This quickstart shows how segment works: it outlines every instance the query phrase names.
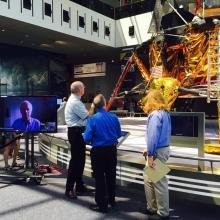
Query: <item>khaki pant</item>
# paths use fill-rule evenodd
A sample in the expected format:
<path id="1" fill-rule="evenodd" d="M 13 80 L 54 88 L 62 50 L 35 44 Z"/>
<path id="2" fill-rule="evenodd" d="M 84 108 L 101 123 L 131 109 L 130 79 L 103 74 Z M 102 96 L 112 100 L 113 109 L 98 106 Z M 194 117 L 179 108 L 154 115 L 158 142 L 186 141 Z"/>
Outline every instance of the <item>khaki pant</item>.
<path id="1" fill-rule="evenodd" d="M 168 216 L 169 214 L 169 196 L 168 185 L 168 181 L 166 177 L 164 177 L 156 183 L 153 183 L 144 172 L 144 184 L 145 192 L 147 203 L 147 209 L 160 215 L 161 216 Z M 169 157 L 169 147 L 165 147 L 163 148 L 159 148 L 157 151 L 157 157 L 161 162 L 166 163 Z"/>

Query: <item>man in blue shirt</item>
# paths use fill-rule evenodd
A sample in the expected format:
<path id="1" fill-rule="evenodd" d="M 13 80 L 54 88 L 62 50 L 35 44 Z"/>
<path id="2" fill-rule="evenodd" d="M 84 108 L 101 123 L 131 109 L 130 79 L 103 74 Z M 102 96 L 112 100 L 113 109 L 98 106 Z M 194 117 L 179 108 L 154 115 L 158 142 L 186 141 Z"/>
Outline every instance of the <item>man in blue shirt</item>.
<path id="1" fill-rule="evenodd" d="M 70 91 L 71 89 L 71 94 L 66 104 L 65 111 L 65 119 L 68 129 L 68 138 L 71 148 L 71 157 L 68 170 L 65 195 L 69 198 L 73 199 L 77 198 L 76 193 L 82 193 L 88 190 L 84 185 L 82 178 L 83 173 L 85 164 L 85 151 L 86 147 L 82 135 L 84 131 L 87 119 L 90 113 L 91 115 L 94 109 L 91 108 L 89 112 L 87 110 L 81 100 L 82 95 L 83 97 L 85 85 L 80 81 L 76 81 L 71 84 Z"/>
<path id="2" fill-rule="evenodd" d="M 28 101 L 26 100 L 21 103 L 20 108 L 21 115 L 22 117 L 15 120 L 12 125 L 12 128 L 16 130 L 23 131 L 29 131 L 36 132 L 40 131 L 40 121 L 37 119 L 31 117 L 32 111 L 32 104 Z"/>
<path id="3" fill-rule="evenodd" d="M 94 175 L 95 181 L 95 199 L 96 205 L 91 205 L 90 208 L 95 211 L 103 212 L 103 213 L 107 212 L 108 202 L 111 206 L 115 206 L 115 193 L 116 175 L 117 155 L 117 151 L 116 147 L 117 141 L 121 136 L 121 129 L 119 121 L 116 115 L 110 113 L 105 110 L 106 101 L 103 95 L 99 93 L 94 99 L 93 103 L 97 111 L 97 113 L 89 118 L 87 123 L 85 132 L 84 137 L 85 142 L 92 145 L 91 154 L 90 152 L 91 159 L 91 163 Z M 109 193 L 106 199 L 105 190 Z"/>

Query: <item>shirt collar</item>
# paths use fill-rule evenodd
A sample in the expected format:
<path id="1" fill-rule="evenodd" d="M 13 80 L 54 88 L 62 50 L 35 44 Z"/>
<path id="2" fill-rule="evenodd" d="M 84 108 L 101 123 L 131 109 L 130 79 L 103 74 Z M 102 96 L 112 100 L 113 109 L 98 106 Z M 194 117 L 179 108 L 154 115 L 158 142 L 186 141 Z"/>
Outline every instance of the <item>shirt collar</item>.
<path id="1" fill-rule="evenodd" d="M 97 112 L 106 112 L 106 110 L 102 108 L 100 109 L 98 109 Z"/>
<path id="2" fill-rule="evenodd" d="M 81 99 L 81 97 L 76 95 L 72 93 L 73 97 L 79 100 Z"/>

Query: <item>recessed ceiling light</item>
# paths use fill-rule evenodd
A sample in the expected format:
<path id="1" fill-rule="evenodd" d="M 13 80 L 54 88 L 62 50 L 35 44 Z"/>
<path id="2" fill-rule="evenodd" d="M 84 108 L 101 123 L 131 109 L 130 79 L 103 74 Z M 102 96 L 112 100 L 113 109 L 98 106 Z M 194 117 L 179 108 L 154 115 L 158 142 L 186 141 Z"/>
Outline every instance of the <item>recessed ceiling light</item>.
<path id="1" fill-rule="evenodd" d="M 2 32 L 5 32 L 5 29 L 1 29 Z"/>
<path id="2" fill-rule="evenodd" d="M 54 47 L 53 46 L 49 44 L 44 43 L 39 46 L 41 47 L 50 48 Z"/>
<path id="3" fill-rule="evenodd" d="M 55 41 L 55 44 L 62 45 L 67 45 L 68 43 L 68 42 L 60 40 Z"/>

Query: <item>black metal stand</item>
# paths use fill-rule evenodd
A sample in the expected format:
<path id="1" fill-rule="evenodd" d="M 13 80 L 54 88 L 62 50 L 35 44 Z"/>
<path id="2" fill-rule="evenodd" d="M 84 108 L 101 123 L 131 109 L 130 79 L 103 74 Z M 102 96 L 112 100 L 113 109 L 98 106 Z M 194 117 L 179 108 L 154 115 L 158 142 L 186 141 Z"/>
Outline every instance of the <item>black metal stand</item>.
<path id="1" fill-rule="evenodd" d="M 32 133 L 25 133 L 25 168 L 27 169 L 29 168 L 34 169 L 34 134 Z M 31 139 L 31 151 L 29 151 L 29 143 Z M 31 166 L 30 167 L 30 162 L 31 162 Z M 30 160 L 31 158 L 31 161 Z"/>
<path id="2" fill-rule="evenodd" d="M 3 174 L 2 172 L 0 175 L 1 177 L 14 178 L 21 179 L 25 180 L 26 183 L 31 181 L 32 180 L 36 183 L 41 185 L 45 185 L 45 183 L 42 183 L 42 179 L 44 179 L 44 175 L 36 173 L 35 170 L 36 169 L 34 161 L 34 135 L 33 133 L 25 132 L 23 135 L 25 139 L 25 158 L 24 169 L 23 171 L 19 170 L 19 172 L 14 171 L 12 170 L 8 172 Z M 29 150 L 29 144 L 31 144 L 31 150 Z"/>

